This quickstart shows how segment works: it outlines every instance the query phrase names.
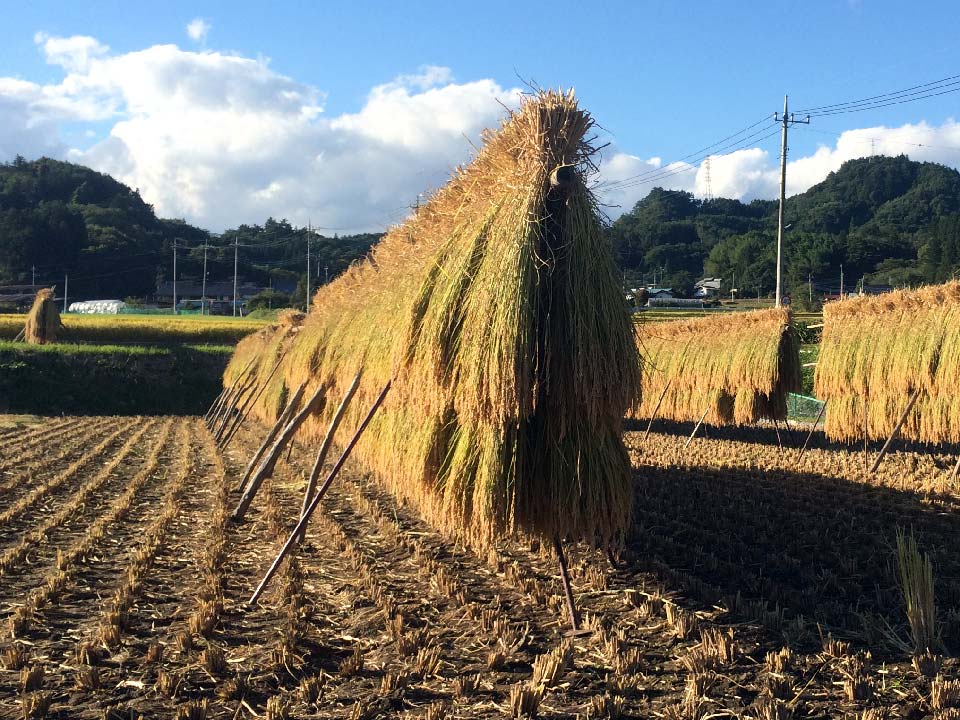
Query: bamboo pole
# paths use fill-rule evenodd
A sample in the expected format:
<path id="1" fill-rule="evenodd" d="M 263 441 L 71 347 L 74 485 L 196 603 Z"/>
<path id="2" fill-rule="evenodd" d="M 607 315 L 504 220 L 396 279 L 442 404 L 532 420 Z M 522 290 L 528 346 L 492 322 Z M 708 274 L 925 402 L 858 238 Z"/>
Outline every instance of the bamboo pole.
<path id="1" fill-rule="evenodd" d="M 255 388 L 256 380 L 255 376 L 251 374 L 223 412 L 215 425 L 215 429 L 212 431 L 215 438 L 218 442 L 228 423 L 234 418 L 242 399 L 247 398 L 253 393 L 253 388 Z"/>
<path id="2" fill-rule="evenodd" d="M 560 538 L 557 534 L 553 539 L 554 549 L 557 555 L 561 579 L 568 612 L 573 632 L 580 631 L 580 618 L 576 606 L 571 584 L 567 565 Z"/>
<path id="3" fill-rule="evenodd" d="M 276 436 L 289 421 L 298 406 L 304 391 L 306 383 L 304 380 L 291 397 L 264 440 L 248 464 L 243 477 L 235 492 L 243 492 L 250 477 L 263 455 L 272 444 Z"/>
<path id="4" fill-rule="evenodd" d="M 710 404 L 708 404 L 694 428 L 693 431 L 685 443 L 683 447 L 686 448 L 692 441 L 703 422 L 706 415 L 710 408 Z"/>
<path id="5" fill-rule="evenodd" d="M 781 459 L 783 456 L 784 450 L 779 428 L 778 420 L 774 417 L 773 422 L 778 443 L 779 452 Z"/>
<path id="6" fill-rule="evenodd" d="M 808 447 L 813 434 L 817 426 L 825 411 L 826 405 L 826 401 L 823 401 L 817 417 L 806 438 L 798 457 L 798 462 L 802 458 Z"/>
<path id="7" fill-rule="evenodd" d="M 225 386 L 214 400 L 208 408 L 206 412 L 203 417 L 203 421 L 206 422 L 209 420 L 210 416 L 214 410 L 219 404 L 228 391 L 228 387 Z"/>
<path id="8" fill-rule="evenodd" d="M 348 458 L 352 450 L 384 400 L 392 384 L 391 379 L 386 384 L 337 461 L 296 526 L 293 530 L 248 602 L 249 606 L 257 601 L 276 572 L 284 558 L 296 543 L 297 538 L 305 529 L 310 518 Z"/>
<path id="9" fill-rule="evenodd" d="M 245 404 L 245 409 L 242 409 L 238 418 L 230 427 L 223 438 L 219 443 L 220 449 L 224 449 L 246 419 L 259 399 L 267 388 L 272 378 L 278 369 L 286 353 L 285 349 L 278 359 L 274 367 L 266 379 L 257 392 L 252 398 L 251 402 Z"/>
<path id="10" fill-rule="evenodd" d="M 951 475 L 951 478 L 955 480 L 960 474 L 960 455 L 958 458 L 956 465 L 955 465 Z"/>
<path id="11" fill-rule="evenodd" d="M 897 422 L 879 453 L 870 470 L 870 474 L 874 474 L 878 469 L 884 457 L 887 453 L 894 440 L 899 433 L 908 416 L 920 394 L 921 390 L 918 386 L 910 397 L 908 402 Z"/>
<path id="12" fill-rule="evenodd" d="M 303 517 L 309 506 L 316 487 L 317 481 L 337 430 L 347 407 L 358 388 L 363 369 L 359 370 L 340 403 L 332 419 L 316 457 L 306 488 L 302 505 L 301 518 Z M 305 529 L 298 538 L 298 542 L 302 542 L 305 537 Z"/>
<path id="13" fill-rule="evenodd" d="M 650 433 L 654 421 L 661 406 L 667 392 L 672 382 L 673 377 L 669 378 L 662 391 L 658 399 L 658 401 L 650 417 L 643 439 L 644 442 Z"/>
<path id="14" fill-rule="evenodd" d="M 276 463 L 285 446 L 289 443 L 307 416 L 325 401 L 326 385 L 319 385 L 309 400 L 303 407 L 288 423 L 280 433 L 254 473 L 251 477 L 238 504 L 231 517 L 235 521 L 242 520 L 264 480 L 272 475 Z"/>
<path id="15" fill-rule="evenodd" d="M 225 387 L 219 398 L 219 404 L 216 400 L 205 417 L 208 427 L 212 426 L 214 418 L 218 416 L 221 411 L 223 404 L 231 393 L 232 394 L 244 378 L 257 358 L 253 357 L 241 371 L 236 380 L 232 385 Z"/>

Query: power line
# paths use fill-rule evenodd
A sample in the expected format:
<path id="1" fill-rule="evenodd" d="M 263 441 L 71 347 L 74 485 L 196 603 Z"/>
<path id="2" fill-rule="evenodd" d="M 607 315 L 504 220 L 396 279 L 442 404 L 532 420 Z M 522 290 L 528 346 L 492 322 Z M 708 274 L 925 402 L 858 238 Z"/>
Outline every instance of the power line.
<path id="1" fill-rule="evenodd" d="M 863 143 L 874 142 L 878 140 L 895 144 L 924 148 L 960 152 L 960 147 L 954 146 L 933 145 L 924 143 L 916 143 L 894 140 L 887 137 L 878 138 L 874 137 L 861 139 L 849 137 L 845 139 L 850 142 Z M 800 129 L 806 132 L 811 132 L 839 138 L 843 137 L 843 133 L 839 133 L 834 131 L 814 129 L 814 128 L 805 127 Z"/>
<path id="2" fill-rule="evenodd" d="M 801 109 L 797 111 L 803 114 L 819 114 L 823 111 L 835 110 L 853 105 L 860 105 L 866 103 L 875 103 L 884 102 L 897 98 L 931 91 L 943 87 L 955 85 L 960 81 L 960 74 L 903 89 L 861 99 Z"/>

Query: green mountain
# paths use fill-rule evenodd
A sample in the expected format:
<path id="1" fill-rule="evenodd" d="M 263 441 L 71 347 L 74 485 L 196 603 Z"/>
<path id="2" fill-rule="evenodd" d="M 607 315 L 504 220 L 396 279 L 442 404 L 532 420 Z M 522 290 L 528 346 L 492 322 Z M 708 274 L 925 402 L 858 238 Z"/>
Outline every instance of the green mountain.
<path id="1" fill-rule="evenodd" d="M 0 166 L 0 285 L 30 283 L 35 273 L 37 284 L 57 284 L 59 292 L 68 273 L 70 298 L 145 297 L 153 294 L 159 282 L 172 277 L 173 246 L 178 246 L 177 280 L 200 279 L 203 272 L 203 245 L 207 244 L 207 280 L 233 280 L 234 242 L 239 243 L 238 270 L 239 280 L 266 286 L 272 281 L 298 286 L 302 304 L 306 276 L 306 229 L 292 227 L 288 221 L 269 219 L 262 225 L 243 225 L 217 236 L 179 220 L 157 218 L 151 205 L 143 201 L 138 192 L 104 174 L 79 165 L 43 158 L 29 162 L 19 157 L 13 163 Z M 350 263 L 366 254 L 379 235 L 367 234 L 331 238 L 313 234 L 311 240 L 312 286 L 345 270 Z"/>
<path id="2" fill-rule="evenodd" d="M 798 297 L 806 296 L 808 279 L 824 288 L 837 287 L 842 266 L 848 289 L 863 278 L 868 283 L 896 285 L 944 281 L 960 269 L 960 173 L 941 164 L 913 162 L 903 156 L 866 158 L 850 161 L 809 190 L 786 200 L 784 258 L 787 287 Z M 656 189 L 612 225 L 609 232 L 629 282 L 651 281 L 685 290 L 702 274 L 723 277 L 727 289 L 734 280 L 743 294 L 770 293 L 775 287 L 775 269 L 777 204 L 771 201 L 697 200 L 689 193 Z"/>

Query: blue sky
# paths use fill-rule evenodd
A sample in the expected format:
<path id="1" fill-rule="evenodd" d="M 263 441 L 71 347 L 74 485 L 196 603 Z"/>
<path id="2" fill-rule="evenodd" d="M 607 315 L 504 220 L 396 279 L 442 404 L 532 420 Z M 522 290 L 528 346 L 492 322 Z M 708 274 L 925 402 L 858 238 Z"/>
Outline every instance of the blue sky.
<path id="1" fill-rule="evenodd" d="M 795 108 L 841 102 L 893 91 L 960 73 L 954 5 L 943 1 L 907 5 L 893 2 L 607 3 L 440 2 L 270 3 L 243 1 L 204 3 L 175 1 L 162 3 L 7 3 L 0 46 L 0 75 L 43 87 L 61 84 L 67 72 L 62 64 L 53 64 L 36 33 L 52 38 L 89 37 L 110 48 L 101 56 L 122 57 L 161 45 L 176 45 L 182 52 L 267 60 L 269 71 L 315 91 L 324 119 L 362 113 L 373 90 L 434 65 L 448 71 L 406 86 L 410 95 L 435 87 L 490 81 L 509 103 L 509 91 L 529 80 L 543 86 L 575 86 L 580 99 L 607 132 L 604 139 L 613 143 L 605 157 L 623 156 L 610 167 L 622 173 L 648 172 L 649 162 L 668 164 L 781 108 L 784 91 Z M 958 165 L 960 140 L 950 122 L 957 116 L 959 93 L 888 108 L 816 119 L 811 127 L 791 133 L 792 158 L 813 158 L 823 146 L 836 151 L 837 134 L 864 128 L 910 128 L 893 133 L 860 135 L 856 141 L 870 153 L 867 137 L 883 138 L 880 152 L 913 151 L 916 144 L 939 145 L 940 153 L 921 157 Z M 130 113 L 130 91 L 123 91 L 114 112 L 59 114 L 53 124 L 68 158 L 92 163 L 151 189 L 151 171 L 127 136 L 123 159 L 99 146 Z M 761 155 L 716 168 L 718 189 L 747 198 L 770 194 L 770 180 L 743 181 L 776 160 L 780 139 L 775 134 L 754 146 Z M 153 192 L 161 209 L 215 225 L 227 218 Z M 451 145 L 448 157 L 425 158 L 421 174 L 435 184 L 450 167 L 463 159 Z M 261 191 L 270 185 L 270 164 L 240 169 Z M 840 155 L 834 153 L 829 160 L 808 161 L 805 183 L 834 167 Z M 209 27 L 202 40 L 191 39 L 184 28 L 198 17 Z M 0 129 L 0 151 L 9 154 L 18 137 L 10 136 L 5 144 Z M 648 187 L 614 199 L 630 204 Z M 288 197 L 277 211 L 292 213 L 297 204 Z M 931 135 L 911 131 L 921 121 L 934 130 Z M 344 223 L 344 213 L 329 213 L 320 215 Z M 140 143 L 150 143 L 146 128 L 135 136 Z M 477 123 L 490 124 L 487 111 L 477 114 Z M 476 129 L 468 121 L 462 132 L 472 136 Z M 407 154 L 403 161 L 417 163 L 416 154 Z"/>

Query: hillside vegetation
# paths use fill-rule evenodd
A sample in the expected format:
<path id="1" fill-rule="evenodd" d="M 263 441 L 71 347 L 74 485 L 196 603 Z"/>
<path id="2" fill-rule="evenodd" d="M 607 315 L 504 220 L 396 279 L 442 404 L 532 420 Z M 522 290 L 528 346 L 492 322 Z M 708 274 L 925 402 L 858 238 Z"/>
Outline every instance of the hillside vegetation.
<path id="1" fill-rule="evenodd" d="M 866 158 L 850 161 L 808 191 L 788 199 L 786 210 L 787 235 L 784 243 L 786 283 L 799 299 L 806 295 L 808 275 L 814 281 L 837 287 L 842 264 L 848 288 L 865 276 L 867 283 L 897 285 L 944 281 L 960 267 L 960 173 L 939 164 L 914 162 L 902 156 Z M 704 274 L 723 277 L 726 290 L 734 277 L 743 296 L 769 292 L 775 285 L 775 269 L 777 202 L 757 199 L 748 204 L 729 199 L 699 200 L 688 193 L 656 189 L 611 225 L 610 236 L 629 281 L 652 280 L 656 272 L 661 284 L 689 292 L 693 282 Z"/>
<path id="2" fill-rule="evenodd" d="M 178 257 L 178 280 L 202 277 L 204 243 L 213 245 L 208 253 L 208 280 L 232 280 L 234 253 L 230 244 L 237 241 L 243 246 L 239 254 L 239 279 L 267 286 L 271 279 L 300 282 L 301 303 L 305 276 L 306 230 L 294 228 L 287 220 L 267 219 L 263 225 L 245 225 L 224 231 L 219 238 L 182 220 L 157 218 L 152 206 L 145 202 L 136 191 L 107 175 L 82 166 L 45 158 L 29 162 L 19 157 L 12 163 L 0 166 L 0 285 L 31 282 L 31 268 L 35 266 L 37 283 L 63 284 L 65 272 L 69 274 L 69 295 L 77 299 L 152 295 L 159 281 L 172 277 L 173 244 L 183 248 Z M 332 278 L 366 253 L 379 236 L 368 234 L 332 238 L 313 234 L 311 251 L 315 275 Z"/>

